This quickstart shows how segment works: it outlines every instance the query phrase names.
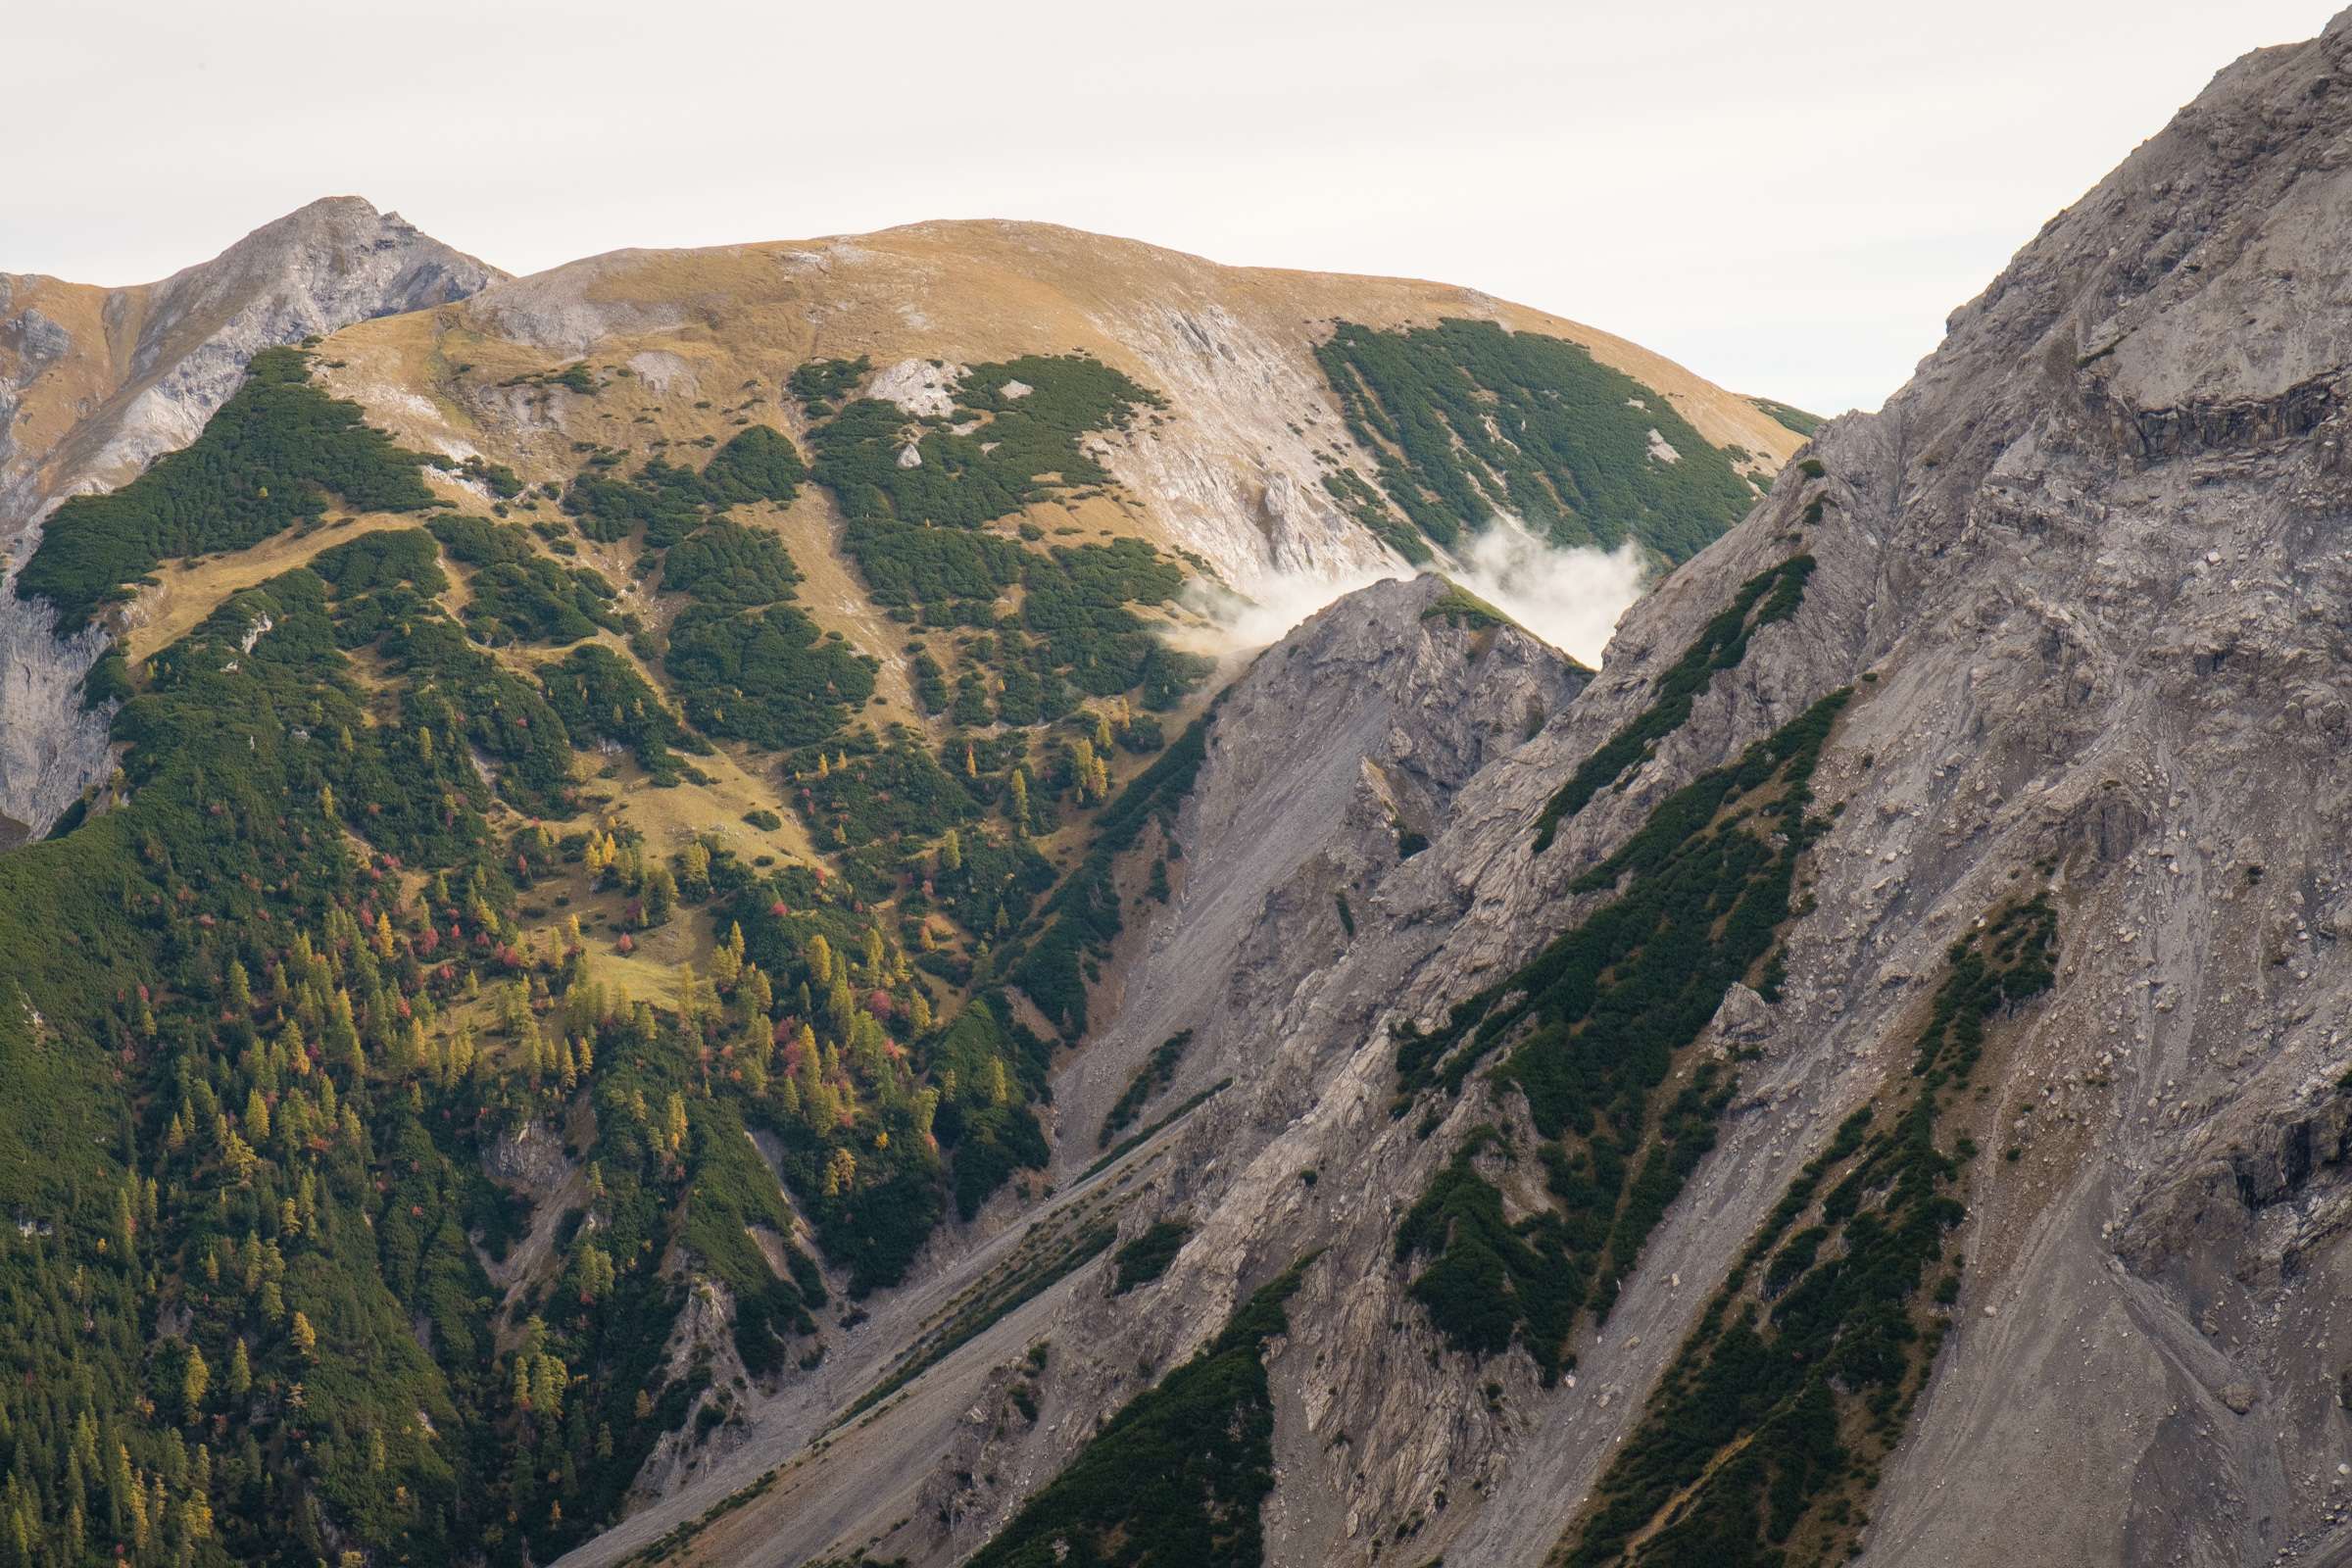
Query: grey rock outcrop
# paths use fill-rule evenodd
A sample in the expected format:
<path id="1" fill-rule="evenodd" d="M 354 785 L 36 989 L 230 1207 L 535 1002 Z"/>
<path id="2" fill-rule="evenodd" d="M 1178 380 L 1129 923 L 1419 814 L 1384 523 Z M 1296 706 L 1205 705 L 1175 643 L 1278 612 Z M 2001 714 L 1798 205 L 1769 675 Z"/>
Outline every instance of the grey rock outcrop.
<path id="1" fill-rule="evenodd" d="M 26 275 L 0 274 L 0 547 L 12 564 L 0 577 L 0 846 L 46 830 L 107 767 L 106 712 L 83 710 L 79 682 L 107 644 L 98 630 L 59 640 L 49 607 L 17 599 L 14 572 L 36 549 L 42 520 L 68 496 L 110 489 L 133 477 L 157 457 L 189 444 L 236 387 L 253 354 L 366 319 L 461 300 L 503 275 L 355 196 L 321 199 L 256 231 L 214 259 L 154 284 L 106 291 Z"/>
<path id="2" fill-rule="evenodd" d="M 104 777 L 109 765 L 108 714 L 84 708 L 81 680 L 105 650 L 108 633 L 95 625 L 62 640 L 55 633 L 55 615 L 47 605 L 24 602 L 15 595 L 13 571 L 0 576 L 0 853 L 46 832 L 84 790 Z"/>

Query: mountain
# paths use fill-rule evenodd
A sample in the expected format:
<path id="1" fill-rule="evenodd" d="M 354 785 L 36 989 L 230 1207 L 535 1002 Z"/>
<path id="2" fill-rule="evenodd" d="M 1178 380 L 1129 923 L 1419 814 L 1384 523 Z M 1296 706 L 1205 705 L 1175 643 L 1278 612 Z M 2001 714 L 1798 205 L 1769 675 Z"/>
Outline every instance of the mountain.
<path id="1" fill-rule="evenodd" d="M 1587 330 L 1433 285 L 1250 272 L 1034 225 L 930 225 L 850 240 L 612 256 L 376 315 L 260 337 L 187 443 L 131 474 L 40 480 L 4 602 L 44 700 L 0 709 L 6 756 L 73 757 L 9 810 L 47 833 L 0 858 L 0 1557 L 29 1562 L 1596 1564 L 2346 1561 L 2347 1018 L 2345 414 L 2350 12 L 2311 42 L 2248 56 L 2017 255 L 1883 412 L 1827 422 L 1711 389 Z M 1649 576 L 1594 670 L 1516 622 L 1480 564 L 1492 545 L 1630 547 Z M 1232 611 L 1303 583 L 1337 599 L 1256 651 Z"/>
<path id="2" fill-rule="evenodd" d="M 1583 329 L 1432 285 L 1253 273 L 1030 225 L 931 225 L 851 240 L 608 257 L 264 347 L 183 449 L 58 503 L 18 556 L 8 595 L 53 701 L 0 723 L 104 751 L 23 820 L 55 829 L 0 857 L 0 1556 L 29 1562 L 1607 1564 L 2345 1562 L 2347 1088 L 2345 373 L 2352 12 L 2308 43 L 2248 56 L 2017 255 L 1883 412 L 1827 422 L 1699 385 Z M 1649 582 L 1592 669 L 1517 623 L 1479 568 L 1488 545 L 1632 547 Z M 1251 651 L 1231 606 L 1378 576 Z"/>
<path id="3" fill-rule="evenodd" d="M 1170 251 L 1034 223 L 936 223 L 853 238 L 687 252 L 619 252 L 516 280 L 496 273 L 348 198 L 314 205 L 164 285 L 108 294 L 39 279 L 0 280 L 23 307 L 6 329 L 29 438 L 0 452 L 14 486 L 0 512 L 0 538 L 24 527 L 59 497 L 113 482 L 202 427 L 253 351 L 369 318 L 393 318 L 339 336 L 318 378 L 411 444 L 559 489 L 596 461 L 705 449 L 761 420 L 805 437 L 829 416 L 783 386 L 796 370 L 832 363 L 837 384 L 940 426 L 968 367 L 1018 364 L 1034 378 L 1104 365 L 1152 399 L 1152 417 L 1134 422 L 1098 398 L 1061 408 L 1059 384 L 1029 408 L 1066 417 L 1103 472 L 1094 485 L 1036 483 L 1051 468 L 985 475 L 991 495 L 1012 486 L 1026 527 L 1148 541 L 1247 594 L 1361 577 L 1432 558 L 1499 510 L 1559 544 L 1639 542 L 1660 563 L 1682 560 L 1733 522 L 1795 445 L 1808 416 L 1724 391 L 1621 339 L 1462 289 L 1414 282 L 1224 268 Z M 20 713 L 0 758 L 0 810 L 43 832 L 104 766 L 99 732 L 72 693 L 99 645 L 52 655 L 0 598 Z M 818 538 L 836 527 L 837 504 L 813 490 L 778 522 L 814 569 L 809 612 L 880 660 L 884 700 L 909 713 L 910 672 L 860 566 Z M 213 579 L 190 594 L 170 574 L 125 614 L 179 632 L 220 599 Z M 92 324 L 99 318 L 138 323 L 137 347 L 118 369 Z M 893 462 L 921 425 L 865 438 Z M 589 558 L 612 576 L 629 563 L 592 548 Z"/>
<path id="4" fill-rule="evenodd" d="M 1254 272 L 1037 225 L 941 224 L 852 240 L 611 257 L 504 281 L 358 203 L 331 203 L 264 231 L 209 270 L 123 298 L 148 346 L 100 374 L 87 293 L 27 283 L 11 329 L 28 420 L 13 520 L 0 763 L 22 845 L 0 856 L 0 1054 L 20 1110 L 0 1116 L 0 1292 L 13 1318 L 0 1393 L 0 1552 L 35 1560 L 543 1562 L 614 1525 L 700 1510 L 715 1482 L 882 1382 L 906 1392 L 969 1375 L 975 1328 L 1113 1262 L 1136 1289 L 1189 1231 L 1164 1215 L 1130 1248 L 1132 1158 L 1204 1071 L 1254 1068 L 1239 1037 L 1185 1021 L 1261 942 L 1260 906 L 1355 875 L 1437 836 L 1471 780 L 1556 720 L 1592 676 L 1482 596 L 1526 597 L 1493 551 L 1613 614 L 1638 578 L 1681 571 L 1761 496 L 1799 438 L 1788 419 L 1600 334 L 1441 285 Z M 1281 656 L 1249 662 L 1252 626 L 1381 577 Z M 1280 1309 L 1271 1295 L 1224 1351 L 1242 1378 Z M 1131 972 L 1136 942 L 1166 938 L 1190 956 L 1179 975 Z M 956 1529 L 922 1550 L 976 1544 L 980 1514 L 943 1494 Z M 1147 1062 L 1092 1044 L 1153 1019 Z M 1223 712 L 1252 715 L 1266 758 L 1235 754 Z M 1230 844 L 1183 843 L 1179 815 L 1207 809 Z M 171 416 L 186 443 L 137 466 Z M 1218 924 L 1174 924 L 1217 887 Z"/>
<path id="5" fill-rule="evenodd" d="M 1767 476 L 1800 439 L 1782 419 L 1624 340 L 1467 290 L 1412 281 L 1229 268 L 1154 247 L 1031 222 L 935 222 L 847 238 L 684 252 L 618 252 L 497 285 L 462 308 L 351 334 L 339 351 L 351 368 L 334 379 L 410 440 L 475 443 L 559 479 L 576 467 L 567 440 L 684 441 L 728 430 L 734 418 L 774 406 L 791 370 L 817 361 L 867 362 L 855 387 L 919 416 L 949 414 L 959 368 L 1039 356 L 1096 359 L 1163 399 L 1157 417 L 1102 437 L 1107 465 L 1138 517 L 1081 504 L 1058 507 L 1062 518 L 1195 550 L 1239 587 L 1277 569 L 1341 569 L 1379 563 L 1387 543 L 1417 561 L 1496 505 L 1529 520 L 1605 542 L 1639 516 L 1674 560 L 1713 535 L 1727 470 Z M 1553 466 L 1532 438 L 1564 439 L 1545 425 L 1492 432 L 1468 416 L 1443 369 L 1505 418 L 1523 392 L 1632 433 L 1634 460 L 1649 459 L 1649 429 L 1662 430 L 1656 476 L 1604 469 L 1595 429 L 1576 432 L 1592 472 Z M 642 396 L 528 405 L 501 382 L 586 357 L 600 385 L 634 377 Z M 368 396 L 376 386 L 439 389 L 435 411 Z M 1629 502 L 1609 487 L 1655 477 L 1675 492 Z"/>
<path id="6" fill-rule="evenodd" d="M 1167 908 L 1111 945 L 1099 1022 L 1054 1078 L 1055 1190 L 1020 1232 L 945 1268 L 909 1305 L 861 1325 L 701 1481 L 571 1560 L 876 1560 L 1526 1563 L 2343 1562 L 2345 1179 L 2345 924 L 2343 352 L 2352 300 L 2342 236 L 2350 14 L 2309 43 L 2250 55 L 2017 255 L 1883 413 L 1834 420 L 1754 514 L 1632 609 L 1593 678 L 1522 742 L 1465 754 L 1425 728 L 1493 711 L 1468 607 L 1447 622 L 1435 583 L 1345 599 L 1262 657 L 1208 718 L 1201 766 L 1160 851 L 1186 876 Z M 1132 1083 L 1152 1138 L 1097 1173 L 1084 1130 Z M 1419 755 L 1440 756 L 1428 818 L 1386 801 Z M 1320 716 L 1363 704 L 1362 732 Z M 1416 697 L 1405 667 L 1448 673 Z"/>

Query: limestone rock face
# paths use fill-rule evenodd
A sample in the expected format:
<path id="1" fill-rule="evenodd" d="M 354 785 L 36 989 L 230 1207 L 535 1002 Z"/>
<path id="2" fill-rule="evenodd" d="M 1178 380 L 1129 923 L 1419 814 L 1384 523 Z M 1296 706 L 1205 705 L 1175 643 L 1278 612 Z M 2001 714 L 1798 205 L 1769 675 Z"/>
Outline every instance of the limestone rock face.
<path id="1" fill-rule="evenodd" d="M 15 597 L 12 576 L 0 582 L 0 852 L 44 833 L 86 788 L 106 774 L 110 759 L 106 714 L 88 712 L 82 708 L 81 679 L 106 650 L 107 633 L 93 625 L 65 640 L 54 635 L 55 616 L 46 605 L 29 604 Z"/>
<path id="2" fill-rule="evenodd" d="M 962 376 L 961 367 L 938 366 L 923 360 L 908 358 L 875 373 L 867 385 L 866 396 L 894 404 L 905 412 L 919 416 L 946 416 L 954 411 L 956 386 Z"/>
<path id="3" fill-rule="evenodd" d="M 558 1138 L 540 1123 L 525 1123 L 521 1128 L 494 1139 L 485 1152 L 484 1160 L 486 1172 L 498 1180 L 541 1192 L 554 1191 L 569 1173 L 568 1162 Z"/>
<path id="4" fill-rule="evenodd" d="M 1216 711 L 1199 783 L 1174 826 L 1181 884 L 1104 970 L 1097 1032 L 1055 1082 L 1057 1209 L 1117 1198 L 1121 1235 L 1180 1213 L 1197 1229 L 1156 1284 L 1113 1298 L 1097 1263 L 1007 1316 L 831 1447 L 806 1450 L 840 1398 L 889 1355 L 854 1341 L 836 1386 L 762 1414 L 736 1464 L 580 1553 L 607 1562 L 790 1456 L 792 1482 L 718 1526 L 745 1554 L 795 1561 L 881 1539 L 877 1554 L 945 1565 L 971 1552 L 1146 1379 L 1199 1347 L 1245 1292 L 1318 1247 L 1274 1351 L 1276 1483 L 1265 1516 L 1269 1562 L 1353 1565 L 1429 1559 L 1534 1568 L 1555 1548 L 1722 1276 L 1800 1167 L 1859 1102 L 1908 1071 L 1910 1039 L 1954 939 L 2023 889 L 2047 886 L 2061 916 L 2055 989 L 2012 1021 L 1984 1098 L 2017 1156 L 1981 1160 L 1969 1200 L 1966 1282 L 1934 1381 L 1872 1500 L 1863 1561 L 1895 1564 L 2342 1562 L 2352 1454 L 2341 1403 L 2352 1292 L 2352 965 L 2341 943 L 2352 912 L 2352 14 L 2307 44 L 2250 55 L 2021 252 L 1884 412 L 1826 426 L 1804 473 L 1631 611 L 1590 683 L 1504 631 L 1491 640 L 1426 617 L 1428 588 L 1383 585 L 1342 602 L 1264 655 Z M 1470 1124 L 1522 1115 L 1511 1096 L 1476 1085 L 1432 1133 L 1391 1117 L 1396 1026 L 1432 1023 L 1592 909 L 1570 886 L 1672 791 L 1845 686 L 1855 691 L 1811 783 L 1833 821 L 1807 860 L 1813 903 L 1789 927 L 1780 1001 L 1733 992 L 1711 1037 L 1742 1058 L 1740 1100 L 1602 1326 L 1581 1336 L 1576 1375 L 1545 1391 L 1522 1352 L 1479 1362 L 1447 1350 L 1406 1294 L 1395 1222 Z M 1653 755 L 1534 851 L 1533 820 L 1564 777 L 1651 702 L 1656 679 L 1747 578 L 1804 550 L 1819 562 L 1796 615 L 1763 629 Z M 1195 1038 L 1159 1107 L 1232 1080 L 1126 1161 L 1089 1177 L 1102 1110 L 1157 1044 L 1185 1027 Z M 993 1421 L 989 1401 L 1028 1343 L 1052 1341 L 1035 1425 Z M 1015 1232 L 935 1257 L 909 1298 L 935 1304 L 1002 1261 Z M 1403 857 L 1396 822 L 1430 840 Z"/>
<path id="5" fill-rule="evenodd" d="M 111 488 L 134 476 L 159 456 L 188 444 L 234 390 L 254 353 L 373 318 L 459 301 L 502 274 L 354 196 L 318 201 L 249 235 L 215 259 L 149 285 L 106 290 L 35 275 L 0 274 L 0 548 L 16 565 L 30 558 L 42 518 L 67 496 Z M 77 686 L 106 644 L 96 629 L 60 642 L 48 608 L 16 598 L 13 565 L 0 572 L 0 846 L 45 830 L 107 766 L 106 713 L 83 710 Z"/>

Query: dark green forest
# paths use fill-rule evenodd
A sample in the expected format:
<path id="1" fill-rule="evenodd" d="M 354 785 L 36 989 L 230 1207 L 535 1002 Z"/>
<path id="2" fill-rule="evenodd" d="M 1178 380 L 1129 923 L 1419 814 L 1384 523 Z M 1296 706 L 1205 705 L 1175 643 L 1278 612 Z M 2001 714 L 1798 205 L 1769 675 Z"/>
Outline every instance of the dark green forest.
<path id="1" fill-rule="evenodd" d="M 1596 361 L 1580 345 L 1481 320 L 1447 319 L 1435 326 L 1384 331 L 1342 320 L 1316 355 L 1356 441 L 1375 456 L 1381 495 L 1350 470 L 1328 476 L 1325 485 L 1344 508 L 1413 558 L 1426 559 L 1429 550 L 1413 536 L 1449 548 L 1501 513 L 1556 544 L 1613 549 L 1631 537 L 1676 564 L 1698 552 L 1747 513 L 1757 494 L 1724 451 L 1709 444 L 1659 394 Z M 1675 451 L 1673 462 L 1652 454 L 1652 429 Z"/>
<path id="2" fill-rule="evenodd" d="M 421 456 L 404 452 L 365 422 L 358 405 L 325 397 L 309 386 L 307 356 L 297 349 L 268 349 L 253 357 L 245 382 L 187 449 L 164 457 L 134 482 L 109 494 L 72 497 L 52 516 L 39 547 L 19 575 L 21 597 L 49 600 L 58 610 L 61 630 L 76 629 L 103 606 L 130 596 L 138 580 L 164 560 L 246 548 L 323 513 L 331 498 L 359 511 L 411 512 L 431 506 L 435 499 L 417 474 Z"/>

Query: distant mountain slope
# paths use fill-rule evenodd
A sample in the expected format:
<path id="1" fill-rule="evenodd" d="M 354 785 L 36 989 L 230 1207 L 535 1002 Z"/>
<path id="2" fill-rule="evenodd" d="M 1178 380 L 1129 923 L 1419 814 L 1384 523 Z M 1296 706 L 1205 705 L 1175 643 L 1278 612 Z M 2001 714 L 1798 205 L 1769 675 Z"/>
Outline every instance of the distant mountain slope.
<path id="1" fill-rule="evenodd" d="M 854 237 L 700 250 L 616 252 L 497 285 L 464 306 L 346 334 L 333 383 L 410 440 L 480 446 L 532 478 L 569 476 L 578 438 L 633 446 L 725 431 L 731 419 L 772 398 L 795 367 L 817 360 L 867 361 L 874 372 L 857 387 L 939 414 L 956 366 L 1075 352 L 1097 359 L 1166 400 L 1151 420 L 1103 439 L 1105 465 L 1124 493 L 1117 505 L 1063 507 L 1077 522 L 1194 551 L 1245 591 L 1272 571 L 1343 572 L 1423 545 L 1399 508 L 1422 494 L 1376 496 L 1383 446 L 1397 460 L 1440 397 L 1494 399 L 1506 374 L 1576 402 L 1590 421 L 1550 457 L 1556 472 L 1617 461 L 1600 438 L 1610 426 L 1631 432 L 1628 493 L 1591 498 L 1524 484 L 1518 507 L 1500 484 L 1429 493 L 1424 509 L 1446 538 L 1498 504 L 1542 525 L 1582 508 L 1562 541 L 1642 531 L 1638 496 L 1652 483 L 1685 487 L 1698 467 L 1768 477 L 1797 442 L 1796 433 L 1750 403 L 1621 339 L 1461 288 L 1405 280 L 1231 268 L 1156 247 L 1032 222 L 932 222 Z M 1569 386 L 1564 368 L 1485 366 L 1450 340 L 1434 364 L 1463 377 L 1459 386 L 1390 382 L 1352 421 L 1319 353 L 1343 322 L 1377 338 L 1473 320 L 1569 345 L 1608 374 L 1609 385 Z M 578 360 L 641 378 L 627 407 L 519 397 L 502 382 Z M 1682 507 L 1708 538 L 1728 524 L 1754 492 L 1725 482 Z M 1690 453 L 1687 469 L 1648 439 L 1659 425 Z M 1657 547 L 1672 559 L 1689 553 L 1689 535 L 1661 534 Z M 1425 460 L 1416 480 L 1444 480 Z"/>
<path id="2" fill-rule="evenodd" d="M 1762 409 L 1619 338 L 1456 287 L 1413 281 L 1228 268 L 1171 251 L 1037 223 L 937 222 L 859 237 L 672 252 L 625 251 L 509 280 L 350 197 L 316 204 L 164 284 L 110 292 L 35 278 L 0 281 L 13 312 L 0 329 L 0 368 L 17 382 L 18 433 L 0 455 L 0 535 L 24 527 L 62 496 L 117 482 L 200 429 L 255 349 L 344 325 L 312 372 L 406 443 L 512 476 L 514 493 L 466 492 L 520 518 L 547 517 L 567 486 L 768 426 L 803 448 L 833 431 L 836 473 L 862 462 L 917 467 L 928 440 L 934 466 L 864 491 L 870 513 L 845 532 L 836 488 L 812 485 L 758 521 L 784 539 L 807 581 L 805 612 L 877 664 L 878 698 L 894 716 L 917 717 L 918 661 L 895 631 L 909 535 L 880 538 L 883 523 L 922 522 L 959 473 L 988 468 L 952 508 L 959 520 L 1052 539 L 1137 540 L 1245 593 L 1311 594 L 1461 549 L 1497 514 L 1518 517 L 1554 544 L 1642 545 L 1654 562 L 1682 561 L 1744 512 L 1798 438 Z M 103 767 L 102 735 L 73 690 L 101 643 L 52 643 L 40 611 L 0 593 L 10 721 L 0 725 L 0 814 L 43 831 Z M 956 426 L 992 415 L 957 401 L 968 369 L 1020 364 L 1032 379 L 1108 367 L 1141 401 L 1085 413 L 1056 387 L 1013 410 L 1029 384 L 1005 369 L 1008 411 L 1054 425 L 1060 457 L 1012 474 L 982 434 L 956 451 Z M 231 589 L 260 579 L 228 559 L 182 570 L 160 551 L 161 583 L 120 612 L 138 652 L 194 625 Z M 645 562 L 626 538 L 605 530 L 571 549 L 630 591 Z M 791 377 L 835 365 L 826 399 L 792 395 Z M 278 570 L 306 553 L 280 546 L 253 559 Z M 973 513 L 971 493 L 1004 498 Z"/>

